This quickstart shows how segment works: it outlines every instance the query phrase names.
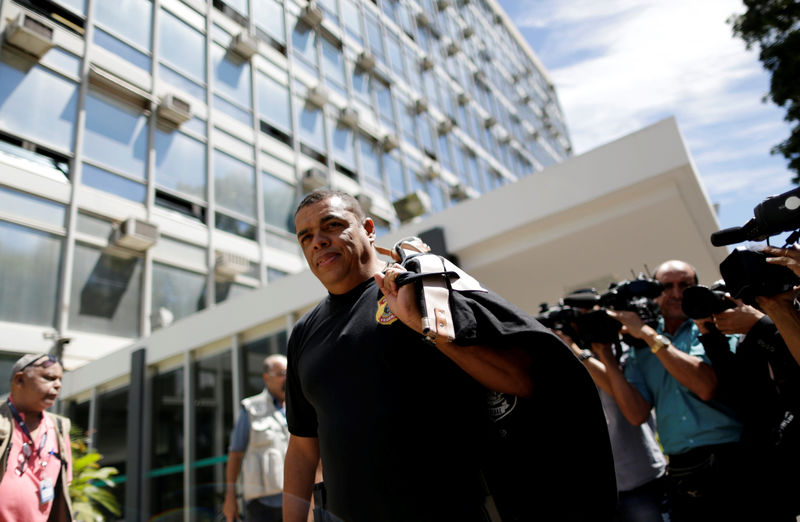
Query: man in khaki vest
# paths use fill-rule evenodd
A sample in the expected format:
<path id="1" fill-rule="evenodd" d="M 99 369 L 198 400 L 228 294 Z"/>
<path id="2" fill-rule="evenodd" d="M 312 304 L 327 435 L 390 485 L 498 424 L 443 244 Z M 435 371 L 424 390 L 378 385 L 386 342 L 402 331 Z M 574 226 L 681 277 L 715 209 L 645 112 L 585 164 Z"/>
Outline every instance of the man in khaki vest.
<path id="1" fill-rule="evenodd" d="M 242 400 L 242 409 L 231 437 L 226 473 L 226 492 L 223 511 L 227 521 L 238 520 L 239 512 L 235 489 L 235 483 L 241 471 L 245 503 L 246 520 L 251 521 L 277 522 L 282 520 L 283 464 L 289 438 L 285 415 L 285 388 L 287 363 L 285 355 L 269 355 L 264 361 L 263 374 L 265 389 L 260 393 Z"/>
<path id="2" fill-rule="evenodd" d="M 9 397 L 0 404 L 0 521 L 23 521 L 72 520 L 72 514 L 68 486 L 72 479 L 71 456 L 69 437 L 69 419 L 44 411 L 55 403 L 60 391 L 63 372 L 61 363 L 55 356 L 46 354 L 29 354 L 20 358 L 14 365 L 11 372 Z"/>

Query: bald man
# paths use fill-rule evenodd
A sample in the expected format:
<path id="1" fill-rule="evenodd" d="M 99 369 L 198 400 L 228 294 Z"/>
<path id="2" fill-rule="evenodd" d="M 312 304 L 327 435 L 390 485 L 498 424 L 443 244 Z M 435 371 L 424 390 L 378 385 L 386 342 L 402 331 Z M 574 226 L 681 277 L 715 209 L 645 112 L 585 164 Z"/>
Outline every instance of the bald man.
<path id="1" fill-rule="evenodd" d="M 656 328 L 646 325 L 636 313 L 625 311 L 608 311 L 623 324 L 623 332 L 645 341 L 649 347 L 633 351 L 623 372 L 617 365 L 609 365 L 609 373 L 614 397 L 628 421 L 635 425 L 645 423 L 653 406 L 656 414 L 659 436 L 665 453 L 669 456 L 668 475 L 671 488 L 673 521 L 724 519 L 726 513 L 733 519 L 740 515 L 738 501 L 745 498 L 736 492 L 738 484 L 734 479 L 740 456 L 739 447 L 742 426 L 729 410 L 714 400 L 718 379 L 700 340 L 700 332 L 696 324 L 684 314 L 681 304 L 684 290 L 699 283 L 696 271 L 690 264 L 679 260 L 669 260 L 659 265 L 654 276 L 664 287 L 663 292 L 656 300 L 662 314 Z M 727 340 L 734 346 L 737 338 L 731 337 Z"/>

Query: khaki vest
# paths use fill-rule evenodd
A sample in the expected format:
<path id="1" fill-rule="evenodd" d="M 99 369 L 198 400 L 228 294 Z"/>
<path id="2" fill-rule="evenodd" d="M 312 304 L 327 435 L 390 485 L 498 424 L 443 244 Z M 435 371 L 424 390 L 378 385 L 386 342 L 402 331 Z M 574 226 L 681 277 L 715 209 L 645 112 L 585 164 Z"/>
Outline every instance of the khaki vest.
<path id="1" fill-rule="evenodd" d="M 250 430 L 248 446 L 243 458 L 242 473 L 244 500 L 248 500 L 281 493 L 283 489 L 284 458 L 288 447 L 289 433 L 285 417 L 275 406 L 271 397 L 265 388 L 260 394 L 243 399 L 241 403 L 248 413 L 250 424 Z"/>

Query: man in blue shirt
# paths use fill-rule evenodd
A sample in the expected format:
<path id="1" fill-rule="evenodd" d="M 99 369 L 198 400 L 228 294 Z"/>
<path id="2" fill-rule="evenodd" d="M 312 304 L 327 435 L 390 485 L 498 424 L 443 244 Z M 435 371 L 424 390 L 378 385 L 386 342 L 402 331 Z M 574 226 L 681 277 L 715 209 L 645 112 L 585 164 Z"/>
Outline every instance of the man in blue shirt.
<path id="1" fill-rule="evenodd" d="M 681 307 L 684 289 L 697 284 L 697 275 L 692 266 L 682 261 L 672 260 L 659 265 L 654 276 L 665 288 L 656 301 L 662 313 L 656 328 L 646 325 L 636 313 L 625 311 L 608 311 L 623 324 L 623 332 L 645 341 L 650 348 L 634 350 L 623 373 L 617 368 L 608 368 L 615 400 L 630 423 L 637 425 L 647 421 L 651 408 L 655 407 L 659 437 L 665 453 L 669 456 L 668 476 L 671 483 L 672 521 L 725 519 L 728 515 L 732 519 L 741 514 L 739 502 L 745 498 L 739 492 L 740 482 L 736 477 L 739 460 L 738 442 L 740 438 L 742 426 L 730 411 L 713 400 L 717 387 L 717 377 L 699 339 L 700 333 L 696 324 L 685 315 Z M 734 345 L 735 337 L 728 339 Z"/>
<path id="2" fill-rule="evenodd" d="M 226 490 L 223 512 L 228 522 L 240 519 L 236 496 L 235 485 L 241 471 L 246 510 L 246 521 L 278 522 L 282 519 L 283 463 L 288 444 L 289 434 L 285 416 L 285 393 L 287 360 L 284 355 L 274 354 L 264 359 L 263 368 L 264 390 L 257 395 L 241 400 L 242 408 L 231 437 L 226 473 Z"/>

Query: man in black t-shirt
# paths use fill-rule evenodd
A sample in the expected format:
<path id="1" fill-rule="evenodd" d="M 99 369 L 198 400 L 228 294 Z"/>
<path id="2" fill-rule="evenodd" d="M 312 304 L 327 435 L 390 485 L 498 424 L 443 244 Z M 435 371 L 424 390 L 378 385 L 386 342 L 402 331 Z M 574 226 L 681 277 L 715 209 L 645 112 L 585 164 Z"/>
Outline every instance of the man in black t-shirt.
<path id="1" fill-rule="evenodd" d="M 374 248 L 375 227 L 351 195 L 333 191 L 313 192 L 301 202 L 295 217 L 297 236 L 310 268 L 330 294 L 296 324 L 288 343 L 287 420 L 291 435 L 285 462 L 284 519 L 288 522 L 306 522 L 317 461 L 321 456 L 327 495 L 326 509 L 335 517 L 347 521 L 488 521 L 481 449 L 487 439 L 486 389 L 522 399 L 533 397 L 533 374 L 539 379 L 530 351 L 507 344 L 500 351 L 479 342 L 457 344 L 437 336 L 432 344 L 423 338 L 421 317 L 413 284 L 398 287 L 395 280 L 405 269 L 383 263 Z M 584 397 L 596 407 L 606 447 L 607 434 L 595 388 L 584 375 L 594 397 Z M 586 372 L 561 344 L 547 360 L 561 364 L 562 352 L 582 372 Z M 548 433 L 560 420 L 541 418 L 540 433 Z M 548 501 L 532 495 L 517 501 L 535 504 Z M 538 447 L 543 462 L 549 462 L 551 448 Z M 568 466 L 579 483 L 582 476 L 571 460 Z M 573 388 L 584 390 L 567 377 L 566 394 Z M 547 469 L 526 470 L 528 475 L 547 474 Z M 553 336 L 544 332 L 546 345 Z M 555 513 L 570 506 L 555 506 Z M 513 324 L 530 324 L 523 318 Z M 605 519 L 602 512 L 592 519 Z M 579 436 L 591 437 L 585 430 Z"/>

